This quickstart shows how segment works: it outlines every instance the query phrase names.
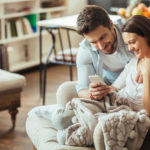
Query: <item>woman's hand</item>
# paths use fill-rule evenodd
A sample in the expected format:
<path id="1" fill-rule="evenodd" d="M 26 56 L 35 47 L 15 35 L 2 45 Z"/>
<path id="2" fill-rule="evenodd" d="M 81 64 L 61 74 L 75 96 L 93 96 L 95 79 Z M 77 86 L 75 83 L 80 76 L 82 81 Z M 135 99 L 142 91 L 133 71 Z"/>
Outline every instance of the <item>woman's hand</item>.
<path id="1" fill-rule="evenodd" d="M 107 95 L 110 91 L 110 87 L 107 85 L 103 85 L 100 83 L 90 83 L 89 88 L 89 92 L 91 96 L 91 99 L 97 100 L 101 100 L 102 98 L 103 97 Z"/>

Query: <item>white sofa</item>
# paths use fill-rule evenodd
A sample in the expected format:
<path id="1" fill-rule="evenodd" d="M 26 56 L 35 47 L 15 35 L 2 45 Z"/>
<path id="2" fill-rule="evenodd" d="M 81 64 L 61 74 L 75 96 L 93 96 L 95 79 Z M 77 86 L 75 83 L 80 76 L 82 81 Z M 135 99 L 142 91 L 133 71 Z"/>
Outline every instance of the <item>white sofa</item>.
<path id="1" fill-rule="evenodd" d="M 56 136 L 57 131 L 50 121 L 37 116 L 31 116 L 27 118 L 26 125 L 26 129 L 27 133 L 33 144 L 35 148 L 35 149 L 40 150 L 105 150 L 104 142 L 103 139 L 105 138 L 101 137 L 103 136 L 100 125 L 98 124 L 95 129 L 93 139 L 94 137 L 94 144 L 95 148 L 93 147 L 83 147 L 71 146 L 61 145 L 57 143 Z M 64 105 L 70 100 L 74 97 L 78 97 L 77 96 L 75 88 L 75 82 L 68 81 L 68 82 L 63 83 L 58 89 L 56 95 L 58 104 L 62 104 Z M 140 150 L 145 150 L 149 149 L 150 144 L 149 139 L 150 141 L 150 133 L 149 131 L 143 144 Z M 97 136 L 100 135 L 102 135 L 101 136 Z"/>
<path id="2" fill-rule="evenodd" d="M 26 125 L 26 129 L 27 133 L 33 144 L 35 148 L 35 149 L 40 150 L 96 150 L 105 150 L 104 142 L 103 139 L 100 125 L 98 124 L 95 129 L 93 139 L 94 137 L 94 144 L 95 148 L 93 147 L 80 147 L 61 145 L 57 143 L 56 136 L 57 131 L 50 121 L 36 116 L 31 116 L 27 118 Z M 68 82 L 63 83 L 58 89 L 56 95 L 58 104 L 62 104 L 64 105 L 70 100 L 74 97 L 78 97 L 77 96 L 75 88 L 75 82 L 68 81 Z M 142 146 L 140 150 L 148 150 L 150 145 L 150 133 L 149 131 Z M 99 136 L 97 135 L 101 135 L 101 137 Z"/>

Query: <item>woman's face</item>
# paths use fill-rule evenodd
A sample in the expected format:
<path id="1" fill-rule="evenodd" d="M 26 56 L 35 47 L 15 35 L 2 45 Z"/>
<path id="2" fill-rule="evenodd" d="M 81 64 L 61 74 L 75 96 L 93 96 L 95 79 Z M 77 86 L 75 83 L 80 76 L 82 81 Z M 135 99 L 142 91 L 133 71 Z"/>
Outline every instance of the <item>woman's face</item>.
<path id="1" fill-rule="evenodd" d="M 129 50 L 130 51 L 135 52 L 133 53 L 137 56 L 135 57 L 141 58 L 146 57 L 150 58 L 150 46 L 148 44 L 147 39 L 134 33 L 123 32 L 122 34 L 124 41 L 128 46 Z"/>

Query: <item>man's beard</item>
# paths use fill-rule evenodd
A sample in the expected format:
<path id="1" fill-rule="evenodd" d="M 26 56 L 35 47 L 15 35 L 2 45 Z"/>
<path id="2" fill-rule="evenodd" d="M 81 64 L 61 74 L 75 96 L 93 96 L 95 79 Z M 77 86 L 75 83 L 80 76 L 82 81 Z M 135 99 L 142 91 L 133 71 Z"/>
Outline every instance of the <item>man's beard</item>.
<path id="1" fill-rule="evenodd" d="M 114 49 L 116 45 L 117 39 L 117 35 L 112 33 L 114 38 L 113 43 L 111 45 L 109 52 L 103 51 L 105 54 L 110 54 L 114 53 L 115 50 Z M 107 48 L 107 45 L 106 45 L 104 49 Z M 108 44 L 109 46 L 109 43 Z"/>

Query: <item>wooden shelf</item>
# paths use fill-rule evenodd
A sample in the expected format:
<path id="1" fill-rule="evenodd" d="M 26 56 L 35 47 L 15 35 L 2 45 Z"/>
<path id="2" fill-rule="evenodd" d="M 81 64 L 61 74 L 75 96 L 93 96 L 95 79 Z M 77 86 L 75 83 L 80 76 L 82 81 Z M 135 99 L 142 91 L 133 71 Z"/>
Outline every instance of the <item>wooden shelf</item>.
<path id="1" fill-rule="evenodd" d="M 4 14 L 6 15 L 0 17 L 1 18 L 9 19 L 12 18 L 22 17 L 29 14 L 38 13 L 34 10 L 30 10 L 32 11 L 20 12 L 8 14 Z"/>
<path id="2" fill-rule="evenodd" d="M 34 60 L 24 61 L 25 60 L 21 61 L 10 64 L 9 69 L 9 71 L 14 72 L 25 69 L 35 66 L 39 65 L 39 60 Z"/>
<path id="3" fill-rule="evenodd" d="M 38 11 L 38 13 L 46 13 L 50 12 L 63 11 L 67 9 L 66 6 L 57 6 L 59 7 L 47 8 L 40 8 Z"/>
<path id="4" fill-rule="evenodd" d="M 37 10 L 33 10 L 24 12 L 20 12 L 8 14 L 3 15 L 5 16 L 0 16 L 1 19 L 8 19 L 13 18 L 22 17 L 29 14 L 40 13 L 45 13 L 52 12 L 63 11 L 67 9 L 66 6 L 58 6 L 60 7 L 51 8 L 47 8 L 43 9 L 45 8 L 40 8 Z"/>
<path id="5" fill-rule="evenodd" d="M 12 48 L 13 51 L 10 51 L 10 53 L 8 53 L 9 71 L 15 72 L 21 70 L 35 66 L 40 64 L 39 63 L 39 28 L 37 24 L 37 22 L 41 20 L 40 19 L 42 13 L 46 13 L 47 19 L 65 15 L 72 15 L 72 12 L 75 14 L 74 11 L 69 12 L 70 7 L 78 7 L 78 6 L 74 0 L 69 0 L 69 2 L 66 1 L 68 0 L 63 0 L 61 5 L 56 5 L 52 7 L 42 8 L 42 1 L 44 0 L 0 0 L 0 23 L 1 37 L 0 44 L 6 44 L 8 48 Z M 42 55 L 44 56 L 48 51 L 51 43 L 51 38 L 49 41 L 49 34 L 47 31 L 43 31 L 42 34 L 43 39 L 42 42 L 44 42 Z M 26 51 L 22 51 L 24 50 L 28 50 L 29 61 L 25 61 L 24 56 Z M 21 18 L 22 18 L 27 15 L 29 16 L 27 18 L 29 23 L 22 22 Z M 13 37 L 11 36 L 13 35 L 21 35 L 17 37 Z M 31 32 L 31 28 L 35 31 L 37 31 L 33 33 Z M 28 34 L 24 35 L 24 33 L 31 33 L 32 34 Z M 21 25 L 19 25 L 19 21 L 21 21 Z M 76 6 L 73 6 L 75 2 Z M 7 39 L 6 37 L 12 37 Z M 30 31 L 28 32 L 27 29 L 29 29 Z M 71 3 L 70 1 L 72 1 L 72 5 Z M 81 6 L 83 7 L 83 3 Z M 82 0 L 85 1 L 87 0 Z"/>
<path id="6" fill-rule="evenodd" d="M 21 2 L 32 1 L 30 0 L 0 0 L 0 4 L 5 3 L 10 3 Z"/>
<path id="7" fill-rule="evenodd" d="M 13 43 L 11 42 L 16 42 L 20 41 L 34 38 L 39 36 L 39 33 L 32 33 L 34 34 L 25 35 L 21 37 L 14 37 L 10 39 L 1 40 L 0 43 L 0 44 L 4 43 L 3 44 Z"/>

